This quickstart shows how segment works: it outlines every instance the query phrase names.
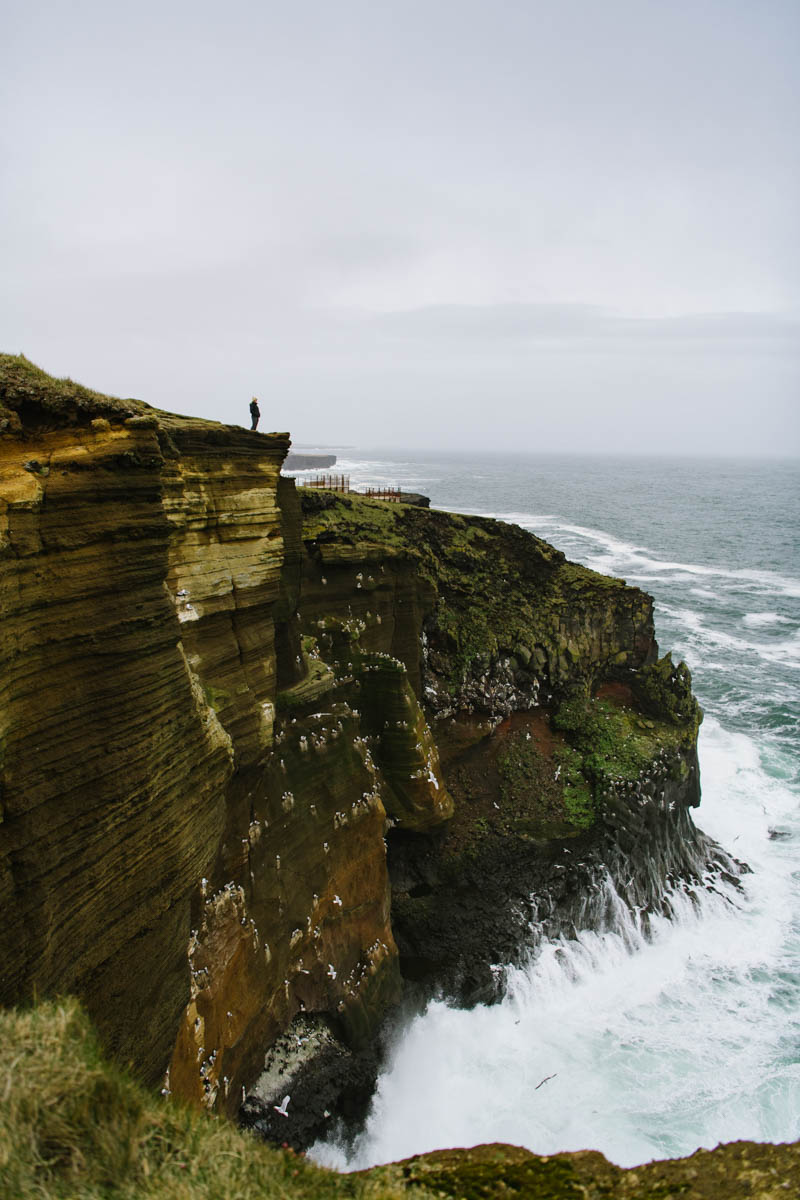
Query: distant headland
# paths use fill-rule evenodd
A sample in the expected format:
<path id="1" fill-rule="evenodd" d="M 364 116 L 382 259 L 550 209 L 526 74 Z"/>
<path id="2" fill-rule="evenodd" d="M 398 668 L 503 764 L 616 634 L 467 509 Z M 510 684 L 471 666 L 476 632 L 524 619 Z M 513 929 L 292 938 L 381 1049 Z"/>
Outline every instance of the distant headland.
<path id="1" fill-rule="evenodd" d="M 322 470 L 334 466 L 337 460 L 335 455 L 327 454 L 314 454 L 294 453 L 290 452 L 285 459 L 284 466 L 284 471 L 317 469 Z"/>

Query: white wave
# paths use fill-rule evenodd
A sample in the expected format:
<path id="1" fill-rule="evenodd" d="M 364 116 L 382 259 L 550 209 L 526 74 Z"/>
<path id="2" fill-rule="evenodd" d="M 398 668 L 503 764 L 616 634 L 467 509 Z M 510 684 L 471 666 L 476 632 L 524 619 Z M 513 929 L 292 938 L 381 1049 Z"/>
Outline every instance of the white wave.
<path id="1" fill-rule="evenodd" d="M 508 1140 L 543 1154 L 592 1146 L 624 1166 L 740 1137 L 788 1141 L 800 1136 L 800 1068 L 784 1045 L 800 1037 L 797 984 L 776 993 L 775 981 L 781 969 L 790 980 L 800 955 L 796 929 L 792 933 L 794 856 L 789 841 L 770 841 L 769 828 L 780 819 L 800 835 L 796 795 L 764 772 L 756 743 L 709 720 L 700 739 L 704 782 L 703 825 L 753 866 L 742 896 L 702 893 L 698 904 L 678 893 L 673 920 L 655 918 L 652 941 L 643 940 L 636 919 L 618 904 L 619 929 L 602 935 L 585 930 L 576 940 L 548 942 L 528 969 L 512 972 L 507 996 L 499 1006 L 460 1011 L 436 1001 L 404 1031 L 381 1078 L 366 1128 L 349 1160 L 340 1145 L 317 1145 L 313 1157 L 330 1165 L 353 1169 L 444 1146 Z"/>
<path id="2" fill-rule="evenodd" d="M 769 663 L 794 666 L 795 662 L 800 663 L 800 632 L 787 641 L 766 643 L 750 641 L 721 629 L 711 627 L 705 624 L 700 614 L 688 609 L 680 609 L 660 603 L 657 611 L 678 621 L 687 633 L 706 645 L 717 646 L 742 655 L 755 655 Z M 703 664 L 706 669 L 709 664 L 704 661 Z"/>
<path id="3" fill-rule="evenodd" d="M 585 561 L 594 569 L 613 574 L 629 574 L 632 569 L 638 571 L 643 579 L 662 579 L 666 573 L 689 580 L 695 578 L 715 578 L 734 581 L 760 592 L 767 592 L 800 599 L 800 580 L 765 569 L 726 567 L 689 563 L 657 558 L 649 548 L 625 541 L 605 531 L 568 522 L 558 517 L 511 512 L 489 514 L 534 530 L 546 522 L 554 527 L 550 532 L 570 533 L 601 548 L 600 554 L 589 555 Z M 649 577 L 640 573 L 649 572 Z"/>
<path id="4" fill-rule="evenodd" d="M 778 624 L 791 624 L 791 619 L 774 612 L 748 612 L 743 615 L 742 621 L 745 625 L 753 627 L 766 627 Z"/>

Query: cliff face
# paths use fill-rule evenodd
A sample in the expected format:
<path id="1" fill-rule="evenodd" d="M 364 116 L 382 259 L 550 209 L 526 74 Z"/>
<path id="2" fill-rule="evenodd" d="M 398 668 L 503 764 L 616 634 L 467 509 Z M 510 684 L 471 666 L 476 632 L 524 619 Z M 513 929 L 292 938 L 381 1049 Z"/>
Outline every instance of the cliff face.
<path id="1" fill-rule="evenodd" d="M 690 878 L 711 855 L 687 815 L 698 794 L 694 749 L 699 716 L 685 670 L 657 657 L 649 596 L 569 563 L 553 548 L 512 525 L 296 488 L 279 475 L 289 438 L 181 418 L 50 379 L 24 360 L 0 357 L 0 657 L 0 873 L 2 1002 L 55 991 L 80 993 L 108 1046 L 152 1082 L 169 1066 L 167 1089 L 233 1115 L 262 1070 L 266 1047 L 318 1037 L 333 1061 L 367 1047 L 406 977 L 472 999 L 490 994 L 491 962 L 515 957 L 528 919 L 568 926 L 585 918 L 601 874 L 627 861 L 632 903 L 654 906 L 670 873 Z M 264 1123 L 278 1075 L 265 1072 L 252 1119 Z M 280 1136 L 304 1140 L 325 1108 L 322 1093 L 304 1106 L 311 1124 L 303 1134 L 285 1124 Z M 304 1035 L 285 1033 L 299 1013 Z"/>
<path id="2" fill-rule="evenodd" d="M 174 1091 L 235 1112 L 243 1083 L 256 1075 L 266 1047 L 301 1007 L 332 1012 L 353 1041 L 366 1038 L 399 988 L 384 845 L 383 775 L 372 758 L 347 686 L 332 695 L 333 671 L 301 651 L 295 609 L 300 579 L 300 509 L 286 486 L 285 516 L 278 506 L 278 473 L 288 446 L 288 435 L 260 435 L 159 413 L 136 401 L 118 401 L 48 377 L 21 359 L 0 362 L 0 532 L 2 627 L 0 890 L 3 908 L 0 997 L 7 1004 L 37 993 L 75 991 L 83 997 L 108 1047 L 153 1081 L 169 1066 Z M 432 778 L 404 782 L 396 764 L 392 800 L 408 806 L 422 826 L 442 810 L 433 748 L 407 759 L 415 769 L 430 760 Z M 422 719 L 400 676 L 379 689 L 382 705 L 401 704 Z M 304 709 L 301 723 L 288 714 L 275 735 L 280 673 L 280 703 Z M 362 676 L 379 668 L 364 662 Z"/>
<path id="3" fill-rule="evenodd" d="M 305 563 L 299 610 L 303 628 L 330 662 L 350 664 L 361 653 L 396 655 L 424 705 L 453 807 L 452 819 L 425 829 L 406 824 L 398 811 L 388 837 L 393 927 L 404 976 L 428 992 L 441 989 L 465 1003 L 492 1000 L 503 984 L 494 964 L 515 962 L 530 951 L 531 928 L 550 935 L 606 922 L 611 878 L 625 901 L 642 910 L 664 907 L 667 883 L 699 881 L 707 868 L 736 869 L 694 826 L 688 811 L 700 801 L 695 739 L 700 717 L 686 669 L 657 656 L 650 596 L 566 561 L 559 551 L 516 527 L 486 519 L 366 502 L 354 497 L 307 492 L 303 494 Z"/>
<path id="4" fill-rule="evenodd" d="M 0 440 L 0 553 L 2 557 L 2 806 L 2 998 L 6 1003 L 36 991 L 75 990 L 82 994 L 110 1045 L 152 1077 L 161 1072 L 190 990 L 186 962 L 191 896 L 215 859 L 226 818 L 225 794 L 238 766 L 252 762 L 271 743 L 274 693 L 273 634 L 269 605 L 277 594 L 283 547 L 274 492 L 288 437 L 248 439 L 242 431 L 159 417 L 135 402 L 104 402 L 74 387 L 54 397 L 50 379 L 13 361 L 3 380 L 3 403 L 18 419 Z"/>

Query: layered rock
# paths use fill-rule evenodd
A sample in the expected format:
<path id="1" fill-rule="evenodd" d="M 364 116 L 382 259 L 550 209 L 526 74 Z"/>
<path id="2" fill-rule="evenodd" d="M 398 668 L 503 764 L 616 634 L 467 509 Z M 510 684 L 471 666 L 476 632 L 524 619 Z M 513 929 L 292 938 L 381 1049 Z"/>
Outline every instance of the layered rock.
<path id="1" fill-rule="evenodd" d="M 274 1067 L 297 1044 L 311 1043 L 327 1082 L 318 1089 L 300 1055 L 309 1102 L 304 1130 L 286 1120 L 280 1135 L 301 1144 L 319 1130 L 343 1070 L 362 1099 L 374 1064 L 376 1030 L 409 979 L 469 1000 L 492 997 L 495 961 L 515 961 L 534 922 L 546 933 L 602 919 L 602 880 L 609 872 L 639 909 L 657 908 L 671 882 L 698 880 L 717 852 L 694 831 L 688 809 L 699 800 L 695 746 L 699 717 L 686 671 L 658 657 L 649 596 L 568 562 L 560 552 L 512 525 L 355 497 L 300 490 L 279 475 L 289 435 L 264 435 L 158 412 L 139 402 L 104 397 L 6 356 L 0 359 L 0 587 L 4 618 L 0 647 L 0 894 L 3 906 L 1 1000 L 72 990 L 82 995 L 108 1047 L 152 1082 L 169 1066 L 164 1089 L 233 1115 L 250 1089 L 249 1118 L 262 1126 L 283 1085 Z"/>
<path id="2" fill-rule="evenodd" d="M 162 414 L 137 401 L 116 400 L 49 377 L 22 359 L 0 359 L 0 529 L 2 628 L 0 891 L 3 906 L 1 999 L 7 1003 L 38 993 L 74 991 L 83 997 L 109 1048 L 153 1081 L 169 1066 L 166 1089 L 233 1113 L 271 1043 L 300 1009 L 329 1012 L 350 1044 L 367 1043 L 401 984 L 389 914 L 384 798 L 423 828 L 449 811 L 429 734 L 403 674 L 365 656 L 342 676 L 302 644 L 296 612 L 301 570 L 300 512 L 291 482 L 278 480 L 289 439 Z M 387 713 L 401 707 L 425 750 L 386 743 L 374 762 L 355 703 L 363 678 Z"/>
<path id="3" fill-rule="evenodd" d="M 75 990 L 83 995 L 108 1044 L 151 1078 L 162 1070 L 190 989 L 186 960 L 192 894 L 213 863 L 225 823 L 225 793 L 239 761 L 249 761 L 271 741 L 271 619 L 283 552 L 274 489 L 288 441 L 286 435 L 250 438 L 244 431 L 158 415 L 137 402 L 107 400 L 68 383 L 57 385 L 21 360 L 3 361 L 2 402 L 8 423 L 0 443 L 0 518 L 2 569 L 2 827 L 2 999 L 7 1002 L 38 992 Z"/>

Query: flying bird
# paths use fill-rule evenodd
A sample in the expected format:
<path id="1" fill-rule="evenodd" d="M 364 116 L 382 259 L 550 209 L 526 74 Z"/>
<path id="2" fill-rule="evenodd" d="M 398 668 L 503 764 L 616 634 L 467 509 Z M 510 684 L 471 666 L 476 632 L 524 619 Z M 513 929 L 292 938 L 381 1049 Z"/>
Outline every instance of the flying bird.
<path id="1" fill-rule="evenodd" d="M 287 1107 L 291 1097 L 287 1094 L 284 1098 L 280 1106 L 273 1105 L 273 1108 L 284 1117 L 288 1118 Z"/>
<path id="2" fill-rule="evenodd" d="M 556 1076 L 557 1073 L 555 1073 L 545 1077 L 535 1086 L 534 1090 L 537 1090 L 543 1086 L 547 1082 Z"/>

